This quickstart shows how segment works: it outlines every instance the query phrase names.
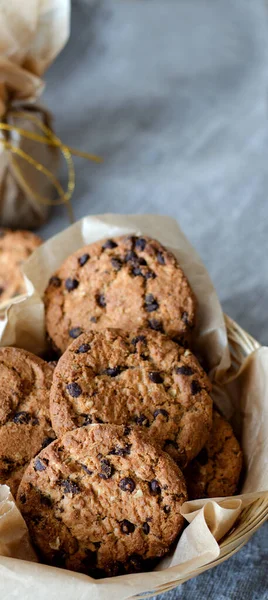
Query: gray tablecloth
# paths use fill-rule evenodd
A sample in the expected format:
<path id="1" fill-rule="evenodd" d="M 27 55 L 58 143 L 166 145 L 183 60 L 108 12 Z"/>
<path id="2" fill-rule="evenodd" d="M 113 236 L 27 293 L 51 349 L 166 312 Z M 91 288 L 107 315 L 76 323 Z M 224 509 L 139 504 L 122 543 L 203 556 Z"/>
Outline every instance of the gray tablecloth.
<path id="1" fill-rule="evenodd" d="M 75 215 L 79 218 L 90 213 L 114 212 L 133 213 L 160 213 L 175 216 L 201 256 L 213 279 L 225 311 L 264 344 L 268 341 L 268 272 L 267 261 L 268 241 L 267 94 L 268 72 L 268 12 L 265 0 L 77 0 L 73 5 L 72 32 L 70 41 L 47 75 L 47 89 L 43 99 L 54 114 L 57 132 L 64 141 L 75 147 L 100 154 L 104 159 L 103 165 L 98 166 L 77 160 L 77 185 L 74 198 Z M 268 528 L 266 524 L 240 552 L 227 562 L 163 596 L 163 600 L 187 599 L 244 600 L 267 600 Z M 68 225 L 65 213 L 61 207 L 41 232 L 46 238 Z"/>

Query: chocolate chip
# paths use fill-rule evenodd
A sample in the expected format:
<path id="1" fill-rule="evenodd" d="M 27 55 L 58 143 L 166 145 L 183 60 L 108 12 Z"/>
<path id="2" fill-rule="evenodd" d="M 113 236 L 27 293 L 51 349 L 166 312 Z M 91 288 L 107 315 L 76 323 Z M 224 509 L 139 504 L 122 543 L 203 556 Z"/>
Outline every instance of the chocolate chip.
<path id="1" fill-rule="evenodd" d="M 169 447 L 171 446 L 177 450 L 178 449 L 178 445 L 176 441 L 170 439 L 166 439 L 165 441 L 164 450 L 165 450 Z"/>
<path id="2" fill-rule="evenodd" d="M 42 449 L 43 449 L 48 446 L 48 445 L 54 441 L 54 438 L 50 437 L 46 437 L 43 441 L 42 445 Z"/>
<path id="3" fill-rule="evenodd" d="M 206 448 L 204 447 L 198 455 L 196 459 L 198 461 L 200 465 L 206 465 L 208 462 L 209 458 L 208 453 Z"/>
<path id="4" fill-rule="evenodd" d="M 99 569 L 97 571 L 95 578 L 113 577 L 125 574 L 125 571 L 124 564 L 118 561 L 112 561 L 105 565 L 105 570 Z M 92 576 L 94 576 L 94 571 L 93 574 L 91 569 Z"/>
<path id="5" fill-rule="evenodd" d="M 42 516 L 38 515 L 31 515 L 31 522 L 32 522 L 36 525 L 38 525 L 42 520 Z"/>
<path id="6" fill-rule="evenodd" d="M 142 426 L 144 426 L 149 427 L 150 423 L 149 424 L 149 419 L 143 414 L 140 415 L 135 417 L 135 421 L 137 425 Z"/>
<path id="7" fill-rule="evenodd" d="M 90 345 L 85 343 L 86 344 L 83 344 L 77 349 L 75 353 L 78 354 L 83 353 L 87 353 L 91 348 L 91 346 Z"/>
<path id="8" fill-rule="evenodd" d="M 40 472 L 46 470 L 46 466 L 42 460 L 38 458 L 34 461 L 34 470 Z"/>
<path id="9" fill-rule="evenodd" d="M 164 505 L 163 510 L 165 513 L 165 514 L 169 514 L 171 509 L 170 510 L 170 506 L 166 505 Z"/>
<path id="10" fill-rule="evenodd" d="M 153 382 L 157 384 L 163 383 L 163 379 L 160 373 L 158 372 L 149 372 L 149 379 Z"/>
<path id="11" fill-rule="evenodd" d="M 124 259 L 126 263 L 127 262 L 136 262 L 138 258 L 137 254 L 133 251 L 131 250 L 127 252 Z"/>
<path id="12" fill-rule="evenodd" d="M 153 271 L 149 270 L 145 272 L 144 275 L 144 276 L 146 280 L 148 279 L 152 279 L 156 278 L 156 274 Z"/>
<path id="13" fill-rule="evenodd" d="M 180 374 L 182 375 L 189 376 L 193 374 L 194 372 L 191 367 L 190 367 L 186 365 L 182 365 L 181 367 L 176 368 L 175 372 L 177 373 L 175 374 Z"/>
<path id="14" fill-rule="evenodd" d="M 104 422 L 100 417 L 95 416 L 95 422 L 101 424 L 105 423 Z"/>
<path id="15" fill-rule="evenodd" d="M 172 338 L 172 342 L 173 341 L 184 348 L 188 348 L 188 344 L 187 340 L 185 340 L 183 336 L 176 336 Z"/>
<path id="16" fill-rule="evenodd" d="M 157 301 L 152 294 L 147 294 L 145 297 L 145 310 L 148 312 L 152 312 L 158 309 L 159 307 L 159 305 Z"/>
<path id="17" fill-rule="evenodd" d="M 40 503 L 44 506 L 51 507 L 53 503 L 51 498 L 50 497 L 45 495 L 41 493 L 40 494 Z"/>
<path id="18" fill-rule="evenodd" d="M 156 495 L 162 494 L 161 493 L 161 488 L 157 480 L 156 481 L 155 479 L 150 482 L 149 483 L 149 487 L 151 494 Z"/>
<path id="19" fill-rule="evenodd" d="M 27 424 L 29 423 L 31 419 L 31 415 L 29 413 L 25 411 L 21 411 L 16 413 L 13 418 L 13 422 L 17 424 Z"/>
<path id="20" fill-rule="evenodd" d="M 130 245 L 133 250 L 135 244 L 136 238 L 136 236 L 130 235 L 129 235 L 124 238 L 124 242 L 128 244 L 128 246 Z M 127 243 L 129 242 L 130 244 Z"/>
<path id="21" fill-rule="evenodd" d="M 113 367 L 105 369 L 103 373 L 111 377 L 115 377 L 120 374 L 121 370 L 122 369 L 118 366 L 114 367 Z"/>
<path id="22" fill-rule="evenodd" d="M 150 527 L 148 523 L 146 522 L 145 521 L 142 525 L 142 528 L 145 535 L 148 535 L 150 531 Z"/>
<path id="23" fill-rule="evenodd" d="M 99 549 L 101 546 L 102 542 L 100 541 L 94 541 L 94 545 L 96 549 Z"/>
<path id="24" fill-rule="evenodd" d="M 146 338 L 145 335 L 139 335 L 135 337 L 131 340 L 131 344 L 135 345 L 139 342 L 146 342 Z"/>
<path id="25" fill-rule="evenodd" d="M 79 283 L 77 279 L 75 279 L 67 278 L 65 282 L 65 286 L 68 292 L 70 292 L 77 288 L 79 285 Z"/>
<path id="26" fill-rule="evenodd" d="M 2 295 L 4 291 L 4 287 L 0 287 L 0 297 Z"/>
<path id="27" fill-rule="evenodd" d="M 153 415 L 155 419 L 159 415 L 161 415 L 165 417 L 168 422 L 169 416 L 168 412 L 164 409 L 157 409 L 154 413 Z"/>
<path id="28" fill-rule="evenodd" d="M 143 251 L 145 248 L 146 244 L 146 240 L 143 238 L 137 238 L 135 242 L 135 246 L 139 251 Z"/>
<path id="29" fill-rule="evenodd" d="M 127 535 L 134 532 L 135 528 L 135 525 L 126 519 L 124 519 L 120 524 L 120 528 L 122 533 L 127 534 Z"/>
<path id="30" fill-rule="evenodd" d="M 124 435 L 129 435 L 131 432 L 131 428 L 128 426 L 126 426 L 124 430 Z"/>
<path id="31" fill-rule="evenodd" d="M 86 253 L 82 255 L 78 260 L 78 262 L 81 267 L 85 265 L 88 260 L 89 260 L 90 256 L 88 253 Z"/>
<path id="32" fill-rule="evenodd" d="M 131 449 L 132 444 L 126 444 L 126 446 L 125 447 L 121 447 L 117 446 L 110 451 L 109 454 L 111 455 L 115 455 L 123 457 L 127 455 L 130 455 Z"/>
<path id="33" fill-rule="evenodd" d="M 60 278 L 56 276 L 52 276 L 49 281 L 49 285 L 51 285 L 56 288 L 60 287 L 61 285 L 61 280 Z"/>
<path id="34" fill-rule="evenodd" d="M 89 470 L 87 466 L 81 463 L 81 467 L 83 470 L 84 471 L 89 475 L 92 475 L 93 473 L 93 471 Z"/>
<path id="35" fill-rule="evenodd" d="M 69 336 L 74 339 L 75 339 L 80 336 L 83 332 L 83 331 L 80 327 L 76 327 L 69 330 Z"/>
<path id="36" fill-rule="evenodd" d="M 117 243 L 110 239 L 107 239 L 103 245 L 102 244 L 102 248 L 103 250 L 108 249 L 112 249 L 118 246 Z"/>
<path id="37" fill-rule="evenodd" d="M 88 426 L 86 425 L 92 424 L 92 419 L 91 415 L 87 414 L 81 414 L 81 418 L 82 416 L 84 420 L 83 425 L 84 426 Z"/>
<path id="38" fill-rule="evenodd" d="M 101 294 L 96 296 L 96 301 L 99 306 L 104 308 L 105 306 L 106 308 L 106 300 L 104 294 Z"/>
<path id="39" fill-rule="evenodd" d="M 38 417 L 34 417 L 33 419 L 32 417 L 32 425 L 35 426 L 39 425 L 39 421 Z"/>
<path id="40" fill-rule="evenodd" d="M 122 267 L 122 263 L 120 259 L 116 258 L 112 258 L 111 261 L 112 266 L 115 271 L 119 271 Z"/>
<path id="41" fill-rule="evenodd" d="M 140 556 L 135 554 L 133 554 L 129 559 L 129 563 L 128 571 L 133 572 L 138 572 L 142 570 L 142 566 L 143 562 Z"/>
<path id="42" fill-rule="evenodd" d="M 21 494 L 19 498 L 20 502 L 23 504 L 27 503 L 26 502 L 26 496 L 25 494 Z"/>
<path id="43" fill-rule="evenodd" d="M 80 493 L 80 489 L 78 484 L 68 479 L 64 480 L 59 481 L 59 485 L 63 488 L 65 494 L 69 493 L 73 494 L 77 494 Z"/>
<path id="44" fill-rule="evenodd" d="M 149 356 L 144 354 L 145 353 L 141 353 L 140 356 L 141 359 L 144 360 L 149 360 Z"/>
<path id="45" fill-rule="evenodd" d="M 110 478 L 112 475 L 114 471 L 114 469 L 109 460 L 107 459 L 102 459 L 101 462 L 101 473 L 99 473 L 99 475 L 101 478 L 106 480 Z"/>
<path id="46" fill-rule="evenodd" d="M 198 394 L 202 389 L 202 388 L 197 380 L 193 380 L 191 383 L 191 393 L 194 395 Z"/>
<path id="47" fill-rule="evenodd" d="M 147 266 L 147 263 L 145 259 L 141 257 L 138 257 L 138 263 L 142 266 Z"/>
<path id="48" fill-rule="evenodd" d="M 128 492 L 132 493 L 134 490 L 136 486 L 136 485 L 133 479 L 129 477 L 124 477 L 126 478 L 121 479 L 119 483 L 119 486 L 122 491 Z"/>
<path id="49" fill-rule="evenodd" d="M 141 267 L 133 267 L 132 272 L 133 275 L 136 276 L 143 276 L 142 272 L 140 268 Z"/>
<path id="50" fill-rule="evenodd" d="M 163 265 L 167 264 L 165 262 L 165 260 L 164 256 L 162 252 L 158 252 L 157 255 L 157 260 L 159 264 Z"/>
<path id="51" fill-rule="evenodd" d="M 62 550 L 60 549 L 53 552 L 53 565 L 59 568 L 65 568 L 66 566 L 66 561 L 68 557 L 68 554 Z"/>
<path id="52" fill-rule="evenodd" d="M 163 332 L 163 326 L 161 322 L 155 319 L 151 319 L 147 321 L 150 328 L 156 331 Z"/>
<path id="53" fill-rule="evenodd" d="M 182 321 L 187 325 L 189 325 L 189 319 L 188 321 L 189 316 L 187 312 L 185 311 L 184 311 L 181 318 L 182 318 Z"/>
<path id="54" fill-rule="evenodd" d="M 90 320 L 92 323 L 96 323 L 97 322 L 97 318 L 94 316 L 93 315 L 90 319 Z"/>
<path id="55" fill-rule="evenodd" d="M 82 390 L 78 383 L 73 382 L 75 383 L 71 383 L 66 386 L 66 389 L 70 395 L 74 398 L 75 398 L 79 397 L 82 393 Z"/>
<path id="56" fill-rule="evenodd" d="M 5 464 L 10 466 L 10 467 L 14 465 L 14 460 L 8 457 L 3 457 L 2 459 Z"/>

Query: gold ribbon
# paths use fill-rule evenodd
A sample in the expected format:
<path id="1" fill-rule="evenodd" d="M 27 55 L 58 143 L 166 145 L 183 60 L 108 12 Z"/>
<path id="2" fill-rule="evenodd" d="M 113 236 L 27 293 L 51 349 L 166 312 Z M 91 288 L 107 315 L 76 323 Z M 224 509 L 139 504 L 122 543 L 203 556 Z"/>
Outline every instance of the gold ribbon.
<path id="1" fill-rule="evenodd" d="M 15 132 L 21 136 L 39 143 L 59 148 L 66 161 L 68 172 L 68 179 L 67 190 L 65 191 L 58 180 L 51 171 L 44 166 L 27 153 L 13 144 L 7 139 L 0 140 L 4 147 L 13 154 L 19 156 L 30 164 L 38 171 L 42 172 L 50 181 L 54 186 L 58 193 L 58 197 L 54 200 L 42 196 L 33 190 L 26 180 L 17 162 L 13 161 L 14 166 L 28 193 L 39 203 L 49 205 L 57 205 L 65 203 L 69 214 L 70 221 L 74 223 L 74 217 L 71 200 L 75 187 L 75 173 L 72 154 L 88 160 L 100 163 L 103 160 L 98 156 L 77 150 L 63 143 L 48 126 L 44 125 L 40 119 L 27 111 L 9 111 L 8 115 L 17 118 L 25 118 L 31 121 L 38 127 L 39 127 L 44 136 L 4 122 L 0 122 L 0 130 L 10 132 Z"/>

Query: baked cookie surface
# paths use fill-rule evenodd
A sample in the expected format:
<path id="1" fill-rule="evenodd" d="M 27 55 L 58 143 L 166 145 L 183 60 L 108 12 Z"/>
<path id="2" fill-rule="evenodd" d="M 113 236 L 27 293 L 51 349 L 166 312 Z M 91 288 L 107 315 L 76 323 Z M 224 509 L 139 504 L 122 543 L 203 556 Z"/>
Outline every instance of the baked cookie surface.
<path id="1" fill-rule="evenodd" d="M 182 473 L 168 455 L 147 441 L 143 433 L 123 427 L 110 425 L 89 425 L 68 433 L 43 450 L 31 463 L 24 475 L 18 491 L 17 502 L 29 528 L 31 538 L 43 559 L 50 564 L 85 573 L 95 577 L 108 576 L 147 569 L 151 560 L 164 555 L 172 542 L 176 539 L 183 525 L 183 518 L 180 513 L 180 507 L 187 498 L 186 486 Z"/>
<path id="2" fill-rule="evenodd" d="M 210 383 L 205 373 L 192 353 L 160 333 L 149 329 L 141 329 L 133 335 L 120 330 L 108 329 L 99 331 L 89 330 L 72 343 L 60 359 L 55 369 L 50 396 L 50 410 L 53 427 L 57 435 L 61 436 L 67 431 L 92 423 L 110 423 L 118 425 L 123 424 L 143 428 L 149 437 L 157 442 L 183 467 L 196 456 L 207 441 L 212 423 L 212 401 L 209 395 Z"/>
<path id="3" fill-rule="evenodd" d="M 128 330 L 145 326 L 166 333 L 172 338 L 176 338 L 180 341 L 187 340 L 195 323 L 196 303 L 193 293 L 187 280 L 175 257 L 158 242 L 147 237 L 124 236 L 118 238 L 106 239 L 84 247 L 68 257 L 55 274 L 51 277 L 45 293 L 46 323 L 47 332 L 56 348 L 63 352 L 71 342 L 87 329 L 102 329 L 108 327 L 118 327 Z"/>
<path id="4" fill-rule="evenodd" d="M 56 438 L 51 426 L 49 410 L 49 393 L 52 381 L 53 368 L 41 359 L 24 350 L 10 347 L 2 347 L 0 351 L 0 379 L 1 383 L 0 398 L 0 483 L 9 485 L 14 496 L 25 469 L 31 458 L 45 446 Z"/>
<path id="5" fill-rule="evenodd" d="M 242 467 L 242 451 L 230 424 L 215 409 L 213 412 L 213 420 L 212 431 L 206 444 L 197 457 L 190 463 L 185 471 L 185 476 L 189 495 L 189 499 L 196 499 L 210 497 L 232 496 L 236 492 Z"/>
<path id="6" fill-rule="evenodd" d="M 38 246 L 42 244 L 42 240 L 37 236 L 31 232 L 21 230 L 15 231 L 0 228 L 0 303 L 25 292 L 25 287 L 23 277 L 21 273 L 21 265 Z"/>

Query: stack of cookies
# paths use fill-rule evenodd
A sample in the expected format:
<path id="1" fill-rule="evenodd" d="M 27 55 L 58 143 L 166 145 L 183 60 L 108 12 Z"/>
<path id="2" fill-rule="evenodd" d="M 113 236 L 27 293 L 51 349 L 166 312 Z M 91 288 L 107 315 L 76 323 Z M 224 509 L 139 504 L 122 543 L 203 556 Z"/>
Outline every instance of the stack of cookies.
<path id="1" fill-rule="evenodd" d="M 1 348 L 0 366 L 4 383 L 3 404 L 0 408 L 0 482 L 7 481 L 17 495 L 17 503 L 27 523 L 34 544 L 42 561 L 96 577 L 111 576 L 154 568 L 155 561 L 167 553 L 178 538 L 183 526 L 180 508 L 185 500 L 194 498 L 233 495 L 237 488 L 242 462 L 242 453 L 231 427 L 212 406 L 210 381 L 192 351 L 195 341 L 196 300 L 185 275 L 174 256 L 158 242 L 147 237 L 126 236 L 101 241 L 83 248 L 70 256 L 50 279 L 44 296 L 47 333 L 52 347 L 60 358 L 55 366 L 19 349 Z"/>

